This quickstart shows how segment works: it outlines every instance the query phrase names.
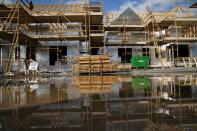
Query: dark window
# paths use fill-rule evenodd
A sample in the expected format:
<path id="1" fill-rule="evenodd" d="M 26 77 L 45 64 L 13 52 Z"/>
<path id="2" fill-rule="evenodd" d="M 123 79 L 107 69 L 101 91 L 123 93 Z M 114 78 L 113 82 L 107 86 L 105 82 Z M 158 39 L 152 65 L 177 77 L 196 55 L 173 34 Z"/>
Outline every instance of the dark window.
<path id="1" fill-rule="evenodd" d="M 20 47 L 16 47 L 15 50 L 15 60 L 18 60 L 20 57 Z"/>
<path id="2" fill-rule="evenodd" d="M 26 59 L 29 59 L 36 60 L 36 54 L 35 56 L 36 48 L 34 47 L 27 47 L 26 50 Z"/>
<path id="3" fill-rule="evenodd" d="M 58 59 L 62 61 L 66 62 L 67 50 L 67 46 L 63 46 L 59 47 L 55 46 L 51 46 L 49 50 L 49 64 L 51 65 L 55 65 L 55 64 Z"/>
<path id="4" fill-rule="evenodd" d="M 55 63 L 57 60 L 57 50 L 58 52 L 57 46 L 51 46 L 49 49 L 49 64 L 51 65 L 55 65 Z"/>
<path id="5" fill-rule="evenodd" d="M 118 56 L 121 57 L 121 62 L 124 63 L 130 63 L 130 60 L 132 56 L 132 48 L 119 48 L 118 51 Z"/>
<path id="6" fill-rule="evenodd" d="M 142 48 L 143 56 L 150 56 L 150 49 L 148 48 Z"/>
<path id="7" fill-rule="evenodd" d="M 62 46 L 57 48 L 59 48 L 59 59 L 65 59 L 65 56 L 67 56 L 67 46 Z"/>
<path id="8" fill-rule="evenodd" d="M 99 48 L 92 48 L 91 51 L 91 55 L 98 55 Z"/>
<path id="9" fill-rule="evenodd" d="M 179 48 L 177 48 L 177 46 L 177 45 L 173 45 L 174 54 L 174 58 L 178 58 L 177 57 L 177 54 L 179 58 L 180 57 L 189 57 L 189 45 L 178 45 L 178 47 Z M 177 50 L 178 49 L 178 54 L 177 53 Z"/>

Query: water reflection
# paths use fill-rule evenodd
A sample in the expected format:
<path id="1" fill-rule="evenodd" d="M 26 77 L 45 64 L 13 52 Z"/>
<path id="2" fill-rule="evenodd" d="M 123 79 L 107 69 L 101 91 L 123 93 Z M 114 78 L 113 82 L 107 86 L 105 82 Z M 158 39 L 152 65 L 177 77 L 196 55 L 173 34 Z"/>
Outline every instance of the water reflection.
<path id="1" fill-rule="evenodd" d="M 62 77 L 40 78 L 22 78 L 17 81 L 21 81 L 17 85 L 9 84 L 0 88 L 0 130 L 5 131 L 29 131 L 33 130 L 38 131 L 59 131 L 63 130 L 92 131 L 173 131 L 179 131 L 183 130 L 193 131 L 197 130 L 197 76 L 179 76 L 151 77 L 145 76 L 141 77 L 127 76 L 76 76 L 74 77 Z"/>

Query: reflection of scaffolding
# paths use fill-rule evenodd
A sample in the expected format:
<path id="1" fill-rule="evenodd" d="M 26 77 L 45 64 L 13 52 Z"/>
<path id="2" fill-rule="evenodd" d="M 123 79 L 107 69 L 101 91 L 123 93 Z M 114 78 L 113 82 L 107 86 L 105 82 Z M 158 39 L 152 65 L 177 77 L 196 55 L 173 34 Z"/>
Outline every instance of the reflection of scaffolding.
<path id="1" fill-rule="evenodd" d="M 196 119 L 195 114 L 197 108 L 195 91 L 194 89 L 196 85 L 196 77 L 187 76 L 187 79 L 192 79 L 192 84 L 191 88 L 186 84 L 184 84 L 184 77 L 150 77 L 151 80 L 156 80 L 156 84 L 145 88 L 134 88 L 134 80 L 139 77 L 121 76 L 103 76 L 103 78 L 98 76 L 93 76 L 90 78 L 86 76 L 80 76 L 76 82 L 83 83 L 76 88 L 83 88 L 84 85 L 90 83 L 87 81 L 92 81 L 92 86 L 89 84 L 93 91 L 94 85 L 100 85 L 100 89 L 105 88 L 105 85 L 112 84 L 123 83 L 119 88 L 119 91 L 124 91 L 124 95 L 117 91 L 118 94 L 106 91 L 84 92 L 83 95 L 69 99 L 68 96 L 68 91 L 73 95 L 72 91 L 76 93 L 72 86 L 69 90 L 63 86 L 65 81 L 61 84 L 51 85 L 52 88 L 48 87 L 48 83 L 50 85 L 47 81 L 51 81 L 51 79 L 46 80 L 46 87 L 39 88 L 31 92 L 28 88 L 21 88 L 11 87 L 7 89 L 3 87 L 3 90 L 7 92 L 9 96 L 4 94 L 7 99 L 3 102 L 4 108 L 0 109 L 7 109 L 6 105 L 11 109 L 16 109 L 15 106 L 18 106 L 18 116 L 13 115 L 14 118 L 20 120 L 19 130 L 28 129 L 35 127 L 35 129 L 46 130 L 50 128 L 54 130 L 61 129 L 74 129 L 80 130 L 84 129 L 92 131 L 96 128 L 101 127 L 98 129 L 109 130 L 118 126 L 121 129 L 127 130 L 136 128 L 140 129 L 143 128 L 153 130 L 165 128 L 169 129 L 173 129 L 181 124 L 184 127 L 190 125 L 195 126 Z M 5 124 L 10 122 L 11 113 L 1 114 L 1 123 Z M 186 94 L 187 98 L 184 96 L 185 92 L 183 92 L 185 87 L 189 88 L 193 92 L 187 92 Z M 34 95 L 41 91 L 51 92 L 49 94 L 41 95 Z M 9 130 L 9 125 L 5 127 Z M 24 95 L 24 99 L 20 99 Z M 13 104 L 13 108 L 9 106 Z M 112 87 L 109 88 L 115 91 Z M 22 103 L 26 100 L 27 103 Z M 145 87 L 142 83 L 141 86 Z M 11 102 L 6 102 L 10 100 Z"/>

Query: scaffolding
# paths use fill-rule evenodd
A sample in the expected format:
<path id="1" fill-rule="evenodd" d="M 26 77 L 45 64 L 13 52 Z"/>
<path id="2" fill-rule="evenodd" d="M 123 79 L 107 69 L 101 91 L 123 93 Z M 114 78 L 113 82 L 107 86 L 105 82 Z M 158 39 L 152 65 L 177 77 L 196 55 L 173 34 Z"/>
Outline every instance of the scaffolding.
<path id="1" fill-rule="evenodd" d="M 2 10 L 3 17 L 1 19 L 7 18 L 5 22 L 2 26 L 2 28 L 8 28 L 11 24 L 16 22 L 20 23 L 18 28 L 15 28 L 16 33 L 13 37 L 13 43 L 10 50 L 10 54 L 6 63 L 7 63 L 5 74 L 9 74 L 13 59 L 13 54 L 16 47 L 16 43 L 21 42 L 18 36 L 19 28 L 25 36 L 29 37 L 33 39 L 40 44 L 39 41 L 57 41 L 57 45 L 63 41 L 84 41 L 86 44 L 86 53 L 91 54 L 92 49 L 97 48 L 102 50 L 101 53 L 104 54 L 104 45 L 103 41 L 104 33 L 104 26 L 102 22 L 103 16 L 103 7 L 102 1 L 98 2 L 82 2 L 81 4 L 75 3 L 77 4 L 53 5 L 36 5 L 32 12 L 28 10 L 24 7 L 20 5 L 20 1 L 15 1 L 17 2 L 13 5 L 4 6 L 6 5 L 0 5 L 7 11 Z M 12 8 L 16 10 L 15 8 L 16 5 L 20 6 L 16 13 L 24 15 L 18 16 L 18 20 L 16 14 L 15 16 L 16 11 L 13 14 Z M 66 60 L 68 59 L 59 59 L 60 51 L 57 47 L 57 63 L 61 60 Z M 30 41 L 24 43 L 30 46 L 30 51 L 31 53 L 31 48 L 33 43 Z M 8 32 L 6 29 L 1 31 Z M 6 16 L 8 12 L 10 14 L 7 16 Z M 49 33 L 42 33 L 47 31 Z M 10 40 L 12 38 L 6 38 Z M 48 47 L 44 49 L 48 50 Z M 25 12 L 26 15 L 22 14 Z M 13 16 L 15 19 L 13 20 Z M 48 23 L 50 24 L 43 24 Z"/>
<path id="2" fill-rule="evenodd" d="M 191 42 L 196 42 L 197 30 L 196 32 L 197 27 L 195 23 L 196 18 L 192 18 L 196 12 L 190 9 L 184 10 L 186 9 L 182 5 L 190 6 L 194 2 L 189 0 L 174 1 L 174 9 L 170 11 L 153 12 L 150 8 L 147 8 L 147 12 L 144 12 L 138 15 L 129 8 L 125 10 L 122 14 L 108 13 L 104 18 L 103 1 L 95 2 L 89 2 L 85 1 L 68 4 L 35 4 L 33 10 L 29 10 L 26 6 L 23 6 L 19 0 L 17 0 L 15 4 L 9 5 L 1 4 L 1 10 L 0 14 L 1 20 L 1 38 L 10 41 L 11 44 L 6 47 L 10 47 L 9 54 L 7 59 L 2 60 L 2 65 L 6 65 L 4 72 L 5 74 L 9 74 L 12 67 L 16 65 L 16 60 L 18 63 L 18 70 L 19 72 L 24 59 L 35 57 L 35 47 L 41 47 L 43 52 L 49 52 L 53 50 L 52 52 L 56 52 L 55 58 L 55 62 L 59 68 L 58 64 L 71 62 L 77 64 L 72 67 L 80 68 L 80 72 L 92 73 L 97 72 L 102 72 L 125 71 L 129 70 L 133 67 L 128 62 L 130 58 L 127 58 L 133 55 L 133 51 L 129 52 L 129 48 L 136 49 L 137 55 L 147 56 L 151 57 L 152 49 L 154 49 L 156 57 L 158 55 L 157 65 L 151 67 L 174 67 L 178 66 L 191 67 L 196 67 L 196 57 L 192 57 L 192 52 L 186 57 L 181 56 L 179 52 L 179 47 L 181 42 L 189 42 L 189 48 L 191 48 Z M 121 54 L 121 59 L 122 63 L 111 62 L 104 65 L 101 59 L 98 65 L 92 65 L 91 60 L 94 55 L 98 55 L 102 59 L 103 56 L 112 56 L 107 47 L 116 47 L 122 49 Z M 79 41 L 81 46 L 79 50 L 79 54 L 75 56 L 62 56 L 63 50 L 58 47 L 62 45 L 71 47 L 74 46 L 73 41 Z M 21 58 L 17 51 L 21 44 L 26 44 L 29 48 L 29 56 Z M 82 50 L 82 54 L 87 56 L 88 60 L 87 67 L 80 65 L 79 61 Z M 170 43 L 177 43 L 169 49 L 162 50 L 162 46 Z M 53 70 L 51 66 L 42 61 L 44 68 Z M 46 43 L 53 42 L 53 47 Z M 139 46 L 143 51 L 139 52 L 138 50 Z M 167 52 L 169 56 L 168 56 L 163 52 Z M 14 61 L 14 52 L 16 56 Z M 63 71 L 63 65 L 61 70 L 58 71 Z M 2 42 L 1 46 L 5 46 Z"/>
<path id="3" fill-rule="evenodd" d="M 11 40 L 9 46 L 9 55 L 8 59 L 4 59 L 6 63 L 5 74 L 10 74 L 13 63 L 14 53 L 21 43 L 25 44 L 29 46 L 29 53 L 27 58 L 33 58 L 35 47 L 38 47 L 43 53 L 48 52 L 55 52 L 56 61 L 58 69 L 63 68 L 59 72 L 64 71 L 64 67 L 62 67 L 57 63 L 74 61 L 73 72 L 79 74 L 85 72 L 86 76 L 76 75 L 77 82 L 81 95 L 87 97 L 89 105 L 82 106 L 73 113 L 80 112 L 88 127 L 88 130 L 92 131 L 94 126 L 94 120 L 102 120 L 101 125 L 105 127 L 109 124 L 118 122 L 126 124 L 126 129 L 129 130 L 129 125 L 131 121 L 148 122 L 147 130 L 157 130 L 168 125 L 163 124 L 160 128 L 156 126 L 163 120 L 159 120 L 166 115 L 164 111 L 160 115 L 157 111 L 161 108 L 163 109 L 174 108 L 183 104 L 180 91 L 182 85 L 178 80 L 178 92 L 175 86 L 177 84 L 171 81 L 171 89 L 169 94 L 173 97 L 179 97 L 178 100 L 171 104 L 162 103 L 165 96 L 162 96 L 164 88 L 164 84 L 165 78 L 161 78 L 159 86 L 155 88 L 155 94 L 152 92 L 154 87 L 150 87 L 140 94 L 136 95 L 146 94 L 146 97 L 141 99 L 135 98 L 131 98 L 128 96 L 137 92 L 131 89 L 131 77 L 124 76 L 117 78 L 117 76 L 104 76 L 104 73 L 109 73 L 117 71 L 122 71 L 126 72 L 131 69 L 131 65 L 126 63 L 128 52 L 127 47 L 135 48 L 139 46 L 146 49 L 141 55 L 147 56 L 151 55 L 149 48 L 154 49 L 158 56 L 161 67 L 168 67 L 163 59 L 161 46 L 174 41 L 177 49 L 171 49 L 177 51 L 177 59 L 183 60 L 183 67 L 197 67 L 197 57 L 179 57 L 178 47 L 181 40 L 178 34 L 178 26 L 187 23 L 186 26 L 194 24 L 192 27 L 186 27 L 183 31 L 182 41 L 196 41 L 196 18 L 190 22 L 190 18 L 185 22 L 181 23 L 181 20 L 176 19 L 178 9 L 171 12 L 155 12 L 148 8 L 146 13 L 141 16 L 142 20 L 125 17 L 117 18 L 121 15 L 115 15 L 115 18 L 108 18 L 104 21 L 103 1 L 100 3 L 92 3 L 56 5 L 35 5 L 35 10 L 31 11 L 23 7 L 18 0 L 15 5 L 0 5 L 0 17 L 4 22 L 0 32 L 4 39 Z M 74 56 L 67 56 L 61 57 L 63 51 L 59 46 L 63 45 L 65 41 L 75 41 L 75 40 L 84 42 L 85 51 L 83 52 L 85 56 L 78 55 Z M 122 51 L 124 63 L 111 63 L 110 58 L 110 53 L 106 51 L 108 46 L 115 46 L 109 40 L 111 34 L 119 37 L 115 45 L 123 49 Z M 121 90 L 123 94 L 122 98 L 114 99 L 110 95 L 112 83 L 124 82 Z M 18 122 L 18 106 L 14 101 L 12 89 L 8 88 L 9 98 L 14 109 L 13 113 Z M 61 122 L 62 117 L 60 112 L 56 110 L 57 113 L 50 113 L 47 109 L 44 113 L 36 112 L 33 117 L 51 116 L 58 117 Z M 184 85 L 192 85 L 196 80 L 189 76 L 184 79 Z M 162 32 L 168 30 L 173 24 L 175 28 L 175 37 Z M 42 68 L 53 71 L 56 70 L 46 63 L 49 61 L 43 61 Z M 18 64 L 18 72 L 21 67 L 20 64 L 25 58 L 21 58 L 19 54 L 15 53 Z M 58 87 L 57 91 L 58 99 L 58 104 L 62 101 L 61 91 Z M 52 47 L 48 47 L 42 46 L 43 42 L 53 41 Z M 121 113 L 117 116 L 112 115 L 117 109 Z M 192 110 L 196 110 L 196 107 L 187 105 Z M 67 113 L 73 109 L 62 109 Z M 94 56 L 94 50 L 101 51 Z M 170 62 L 175 61 L 175 58 L 170 58 Z M 121 103 L 114 107 L 113 103 Z M 19 96 L 19 92 L 15 91 L 16 96 Z M 147 103 L 138 103 L 135 101 L 141 101 Z M 54 121 L 58 119 L 53 119 L 53 124 L 58 121 Z M 159 36 L 156 36 L 155 32 L 158 32 Z M 184 120 L 180 117 L 180 123 Z M 73 46 L 71 42 L 67 45 Z M 180 111 L 180 116 L 184 113 Z M 96 72 L 97 76 L 92 75 Z M 78 35 L 72 35 L 73 32 Z M 171 62 L 169 67 L 172 67 Z M 51 43 L 44 43 L 46 45 Z M 18 98 L 16 97 L 16 102 Z"/>

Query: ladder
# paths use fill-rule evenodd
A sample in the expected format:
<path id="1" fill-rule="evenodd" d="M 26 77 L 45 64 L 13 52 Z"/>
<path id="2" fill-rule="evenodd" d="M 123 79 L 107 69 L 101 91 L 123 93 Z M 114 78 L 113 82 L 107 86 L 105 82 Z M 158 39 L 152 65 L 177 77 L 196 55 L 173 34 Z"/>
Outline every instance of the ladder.
<path id="1" fill-rule="evenodd" d="M 13 55 L 16 47 L 18 43 L 19 37 L 19 32 L 18 27 L 16 27 L 13 37 L 12 43 L 11 43 L 9 52 L 8 59 L 6 64 L 5 73 L 4 71 L 5 75 L 8 75 L 10 72 L 11 67 L 13 60 Z M 19 4 L 20 3 L 16 2 L 13 7 L 10 11 L 10 12 L 6 20 L 3 25 L 5 26 L 2 27 L 2 31 L 3 30 L 7 31 L 9 26 L 11 23 L 15 15 L 17 15 L 18 18 L 19 11 L 18 13 L 19 9 Z M 16 26 L 19 26 L 19 22 L 18 25 Z"/>
<path id="2" fill-rule="evenodd" d="M 148 12 L 148 16 L 150 17 L 152 25 L 153 31 L 153 33 L 157 30 L 159 33 L 162 41 L 163 40 L 164 40 L 163 34 L 161 29 L 158 24 L 156 19 L 153 13 L 149 7 L 146 8 Z M 161 51 L 158 44 L 158 38 L 155 38 L 157 37 L 153 34 L 153 40 L 154 46 L 155 46 L 158 53 L 159 58 L 162 68 L 164 68 L 164 64 L 163 59 L 161 53 Z"/>
<path id="3" fill-rule="evenodd" d="M 16 2 L 11 9 L 7 17 L 7 18 L 3 23 L 0 30 L 3 31 L 3 30 L 6 31 L 7 31 L 7 30 L 13 19 L 16 14 L 17 10 L 16 6 L 17 4 L 17 2 Z"/>
<path id="4" fill-rule="evenodd" d="M 11 67 L 13 60 L 13 55 L 16 47 L 18 43 L 19 36 L 19 32 L 17 31 L 15 31 L 13 40 L 10 46 L 10 49 L 7 62 L 5 70 L 5 74 L 9 74 L 10 72 Z"/>

